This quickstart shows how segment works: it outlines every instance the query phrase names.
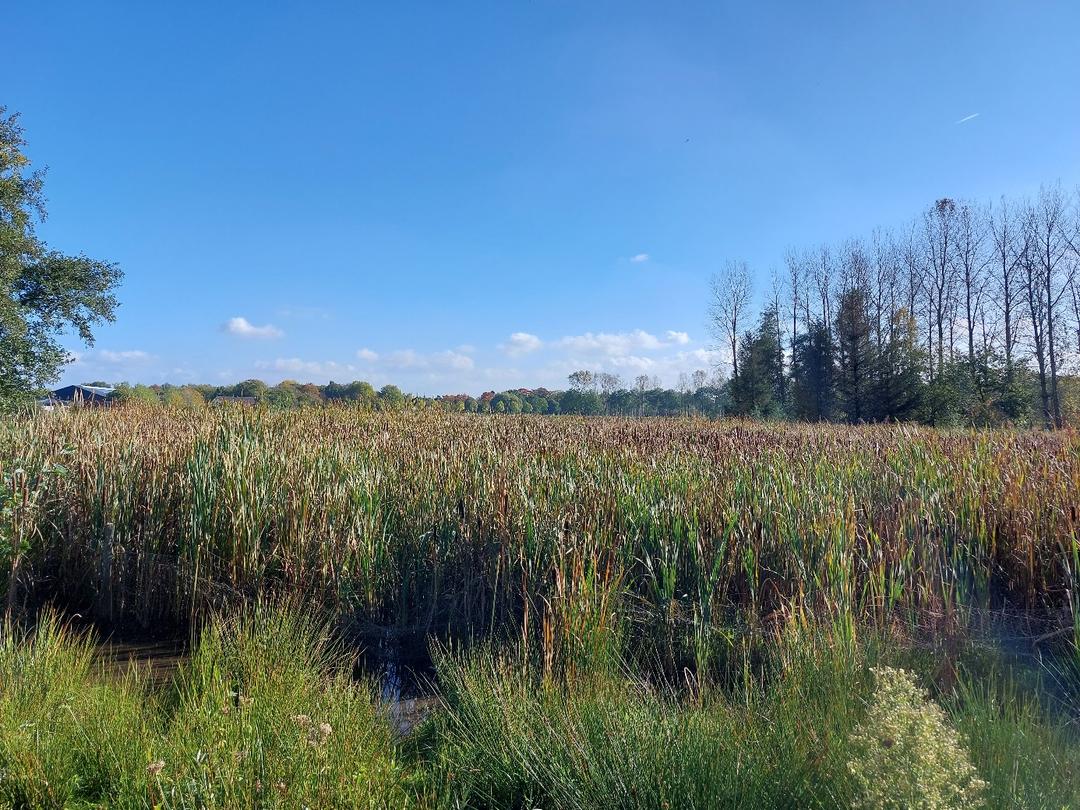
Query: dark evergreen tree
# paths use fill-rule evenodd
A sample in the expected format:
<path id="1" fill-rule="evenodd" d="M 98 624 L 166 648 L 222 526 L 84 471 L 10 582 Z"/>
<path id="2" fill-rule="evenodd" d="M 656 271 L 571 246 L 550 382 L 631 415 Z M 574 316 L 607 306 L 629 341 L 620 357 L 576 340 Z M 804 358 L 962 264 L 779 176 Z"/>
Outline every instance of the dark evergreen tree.
<path id="1" fill-rule="evenodd" d="M 875 351 L 872 339 L 872 326 L 868 317 L 867 296 L 862 289 L 855 287 L 844 292 L 841 296 L 835 321 L 836 337 L 837 387 L 840 410 L 847 422 L 856 423 L 874 419 Z"/>
<path id="2" fill-rule="evenodd" d="M 786 386 L 783 355 L 779 342 L 776 309 L 770 308 L 763 313 L 757 330 L 745 334 L 739 346 L 738 355 L 739 375 L 730 382 L 730 392 L 733 412 L 739 415 L 773 418 L 783 415 L 782 403 Z"/>
<path id="3" fill-rule="evenodd" d="M 831 333 L 822 320 L 816 318 L 808 326 L 805 332 L 797 337 L 794 344 L 792 409 L 794 417 L 807 421 L 825 421 L 835 417 L 835 369 L 834 348 Z"/>
<path id="4" fill-rule="evenodd" d="M 924 386 L 922 372 L 925 362 L 925 355 L 919 344 L 917 326 L 913 317 L 903 308 L 892 314 L 887 337 L 877 363 L 876 390 L 873 397 L 875 418 L 890 421 L 904 421 L 914 418 L 922 402 Z"/>

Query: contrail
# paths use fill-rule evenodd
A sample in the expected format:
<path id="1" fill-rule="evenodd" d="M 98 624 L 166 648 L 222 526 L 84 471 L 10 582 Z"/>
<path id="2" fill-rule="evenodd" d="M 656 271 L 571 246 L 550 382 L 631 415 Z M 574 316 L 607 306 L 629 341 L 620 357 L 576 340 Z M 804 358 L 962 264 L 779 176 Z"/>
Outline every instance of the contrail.
<path id="1" fill-rule="evenodd" d="M 973 113 L 975 114 L 968 115 L 955 122 L 955 124 L 962 124 L 976 118 L 980 116 L 980 113 Z"/>

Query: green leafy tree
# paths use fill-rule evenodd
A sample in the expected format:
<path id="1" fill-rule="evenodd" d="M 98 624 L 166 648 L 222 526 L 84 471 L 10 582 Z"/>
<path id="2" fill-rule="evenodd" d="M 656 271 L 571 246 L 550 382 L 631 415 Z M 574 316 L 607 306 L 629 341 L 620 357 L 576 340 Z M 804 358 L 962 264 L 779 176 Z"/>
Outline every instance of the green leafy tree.
<path id="1" fill-rule="evenodd" d="M 965 360 L 947 360 L 940 366 L 932 380 L 927 383 L 923 394 L 920 413 L 922 421 L 934 426 L 944 426 L 962 424 L 968 421 L 969 402 L 972 395 L 972 384 L 969 363 Z"/>
<path id="2" fill-rule="evenodd" d="M 498 413 L 511 413 L 515 414 L 523 412 L 523 403 L 520 397 L 514 392 L 507 391 L 497 394 L 491 401 L 492 410 Z"/>
<path id="3" fill-rule="evenodd" d="M 403 408 L 405 404 L 405 397 L 401 390 L 396 386 L 391 384 L 387 384 L 381 388 L 378 394 L 378 400 L 381 408 L 385 410 L 397 410 Z"/>
<path id="4" fill-rule="evenodd" d="M 266 402 L 269 394 L 270 388 L 263 381 L 256 379 L 248 379 L 237 384 L 229 391 L 229 395 L 245 397 L 253 397 L 259 402 Z"/>
<path id="5" fill-rule="evenodd" d="M 594 391 L 573 388 L 563 393 L 560 402 L 560 412 L 568 414 L 596 415 L 602 413 L 604 409 L 604 403 L 599 394 Z"/>
<path id="6" fill-rule="evenodd" d="M 8 405 L 29 395 L 54 381 L 70 357 L 58 340 L 65 331 L 74 331 L 86 345 L 93 345 L 93 326 L 113 319 L 117 302 L 113 292 L 121 277 L 119 269 L 112 264 L 82 256 L 68 256 L 50 249 L 35 233 L 35 224 L 46 218 L 42 171 L 32 171 L 24 149 L 26 145 L 18 117 L 0 106 L 0 405 Z"/>
<path id="7" fill-rule="evenodd" d="M 137 384 L 133 386 L 126 383 L 119 383 L 116 387 L 116 399 L 121 402 L 138 402 L 148 404 L 161 404 L 161 400 L 157 393 L 150 387 L 142 384 Z"/>
<path id="8" fill-rule="evenodd" d="M 297 384 L 289 379 L 268 390 L 266 402 L 273 408 L 278 409 L 290 409 L 296 407 L 298 402 L 297 393 Z"/>

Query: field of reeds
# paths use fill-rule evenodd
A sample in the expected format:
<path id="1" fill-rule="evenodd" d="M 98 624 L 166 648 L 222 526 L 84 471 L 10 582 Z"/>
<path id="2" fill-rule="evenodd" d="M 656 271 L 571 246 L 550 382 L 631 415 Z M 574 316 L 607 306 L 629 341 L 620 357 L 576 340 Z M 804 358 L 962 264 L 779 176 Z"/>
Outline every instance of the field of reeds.
<path id="1" fill-rule="evenodd" d="M 189 624 L 207 611 L 275 592 L 301 593 L 363 627 L 401 635 L 471 637 L 514 628 L 556 650 L 601 627 L 615 610 L 634 622 L 668 619 L 698 630 L 704 645 L 711 629 L 733 622 L 753 628 L 797 612 L 837 622 L 906 622 L 912 627 L 950 630 L 995 615 L 1023 620 L 1022 633 L 1062 632 L 1077 622 L 1080 512 L 1080 436 L 1073 432 L 943 432 L 907 427 L 804 426 L 665 420 L 493 418 L 423 412 L 192 410 L 129 407 L 44 414 L 0 426 L 0 465 L 4 496 L 0 588 L 12 609 L 59 598 L 67 608 L 148 626 Z"/>
<path id="2" fill-rule="evenodd" d="M 0 424 L 0 589 L 6 610 L 0 675 L 0 806 L 310 806 L 702 807 L 713 806 L 1072 806 L 1080 800 L 1072 773 L 1080 764 L 1080 532 L 1080 435 L 1073 432 L 945 431 L 898 426 L 855 427 L 657 419 L 492 417 L 419 411 L 375 413 L 341 407 L 275 412 L 255 409 L 188 410 L 134 406 L 24 416 Z M 189 663 L 165 686 L 131 675 L 119 681 L 94 668 L 91 645 L 49 612 L 92 619 L 100 632 L 202 633 Z M 346 677 L 357 649 L 391 648 L 402 662 L 418 654 L 441 707 L 407 738 L 397 737 L 372 685 Z M 54 767 L 70 776 L 65 800 L 53 801 L 33 776 Z M 272 690 L 255 700 L 268 714 L 244 714 L 255 683 Z M 304 607 L 300 615 L 259 608 L 282 599 Z"/>

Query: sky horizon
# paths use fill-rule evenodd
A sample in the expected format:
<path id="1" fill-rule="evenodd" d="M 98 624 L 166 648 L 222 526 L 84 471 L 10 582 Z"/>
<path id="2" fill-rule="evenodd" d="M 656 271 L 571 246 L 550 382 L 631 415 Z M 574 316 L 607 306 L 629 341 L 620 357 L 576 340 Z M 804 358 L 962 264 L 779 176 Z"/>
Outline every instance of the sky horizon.
<path id="1" fill-rule="evenodd" d="M 707 331 L 708 279 L 730 258 L 749 262 L 760 295 L 789 248 L 810 248 L 901 226 L 941 196 L 987 201 L 1033 194 L 1044 183 L 1080 184 L 1080 61 L 1075 44 L 1080 8 L 1076 3 L 745 4 L 600 2 L 587 6 L 538 1 L 512 4 L 282 5 L 28 4 L 10 9 L 9 64 L 26 66 L 0 79 L 0 104 L 19 114 L 35 167 L 45 167 L 49 218 L 38 230 L 52 248 L 116 262 L 125 273 L 116 323 L 99 327 L 94 348 L 68 344 L 77 356 L 57 385 L 94 380 L 226 384 L 246 379 L 391 383 L 417 395 L 566 386 L 566 375 L 581 367 L 618 373 L 628 385 L 641 373 L 675 386 L 679 373 L 716 365 L 722 359 Z"/>

